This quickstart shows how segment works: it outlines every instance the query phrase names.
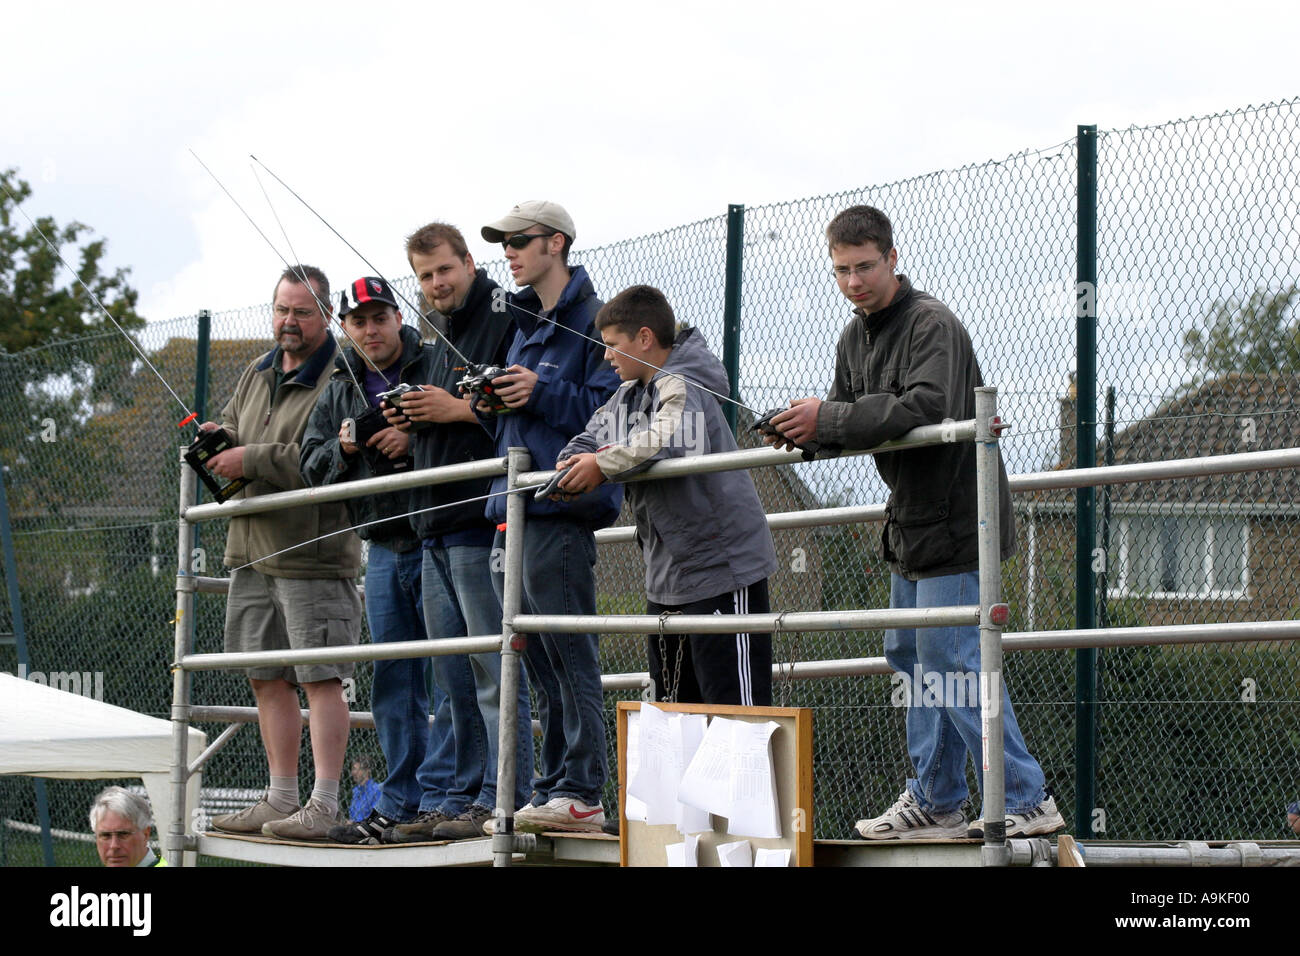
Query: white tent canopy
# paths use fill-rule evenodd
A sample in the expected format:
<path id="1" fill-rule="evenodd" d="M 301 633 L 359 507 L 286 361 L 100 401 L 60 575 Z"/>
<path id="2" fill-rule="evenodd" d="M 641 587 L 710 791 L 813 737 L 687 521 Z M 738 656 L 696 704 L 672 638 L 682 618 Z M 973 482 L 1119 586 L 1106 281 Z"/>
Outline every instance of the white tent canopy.
<path id="1" fill-rule="evenodd" d="M 0 774 L 19 774 L 42 777 L 79 779 L 141 777 L 152 803 L 157 834 L 166 833 L 172 813 L 169 781 L 173 746 L 172 721 L 149 716 L 5 673 L 0 673 Z M 188 760 L 193 762 L 206 746 L 206 734 L 190 727 L 188 743 Z M 187 781 L 187 806 L 197 808 L 201 775 L 195 774 Z"/>

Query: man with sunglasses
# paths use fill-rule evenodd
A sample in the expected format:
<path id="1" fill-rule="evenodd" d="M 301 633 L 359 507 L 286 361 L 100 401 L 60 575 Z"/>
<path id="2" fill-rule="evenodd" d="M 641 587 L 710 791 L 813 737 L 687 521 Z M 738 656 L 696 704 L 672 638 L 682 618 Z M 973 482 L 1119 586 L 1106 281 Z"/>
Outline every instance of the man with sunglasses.
<path id="1" fill-rule="evenodd" d="M 604 350 L 593 324 L 602 303 L 582 266 L 569 267 L 568 254 L 576 233 L 571 217 L 558 203 L 529 201 L 515 206 L 506 216 L 481 228 L 483 239 L 502 244 L 515 283 L 522 291 L 505 297 L 518 329 L 507 356 L 508 372 L 494 380 L 495 395 L 508 406 L 506 413 L 490 417 L 481 404 L 477 410 L 495 438 L 495 454 L 504 456 L 512 445 L 527 447 L 535 469 L 553 468 L 562 449 L 618 387 L 617 373 L 602 359 Z M 530 634 L 526 654 L 528 676 L 537 700 L 543 735 L 540 766 L 533 782 L 533 802 L 515 815 L 520 830 L 601 831 L 604 821 L 602 793 L 607 776 L 606 741 L 597 636 L 591 634 Z M 595 530 L 613 523 L 621 506 L 621 487 L 610 483 L 569 503 L 528 497 L 523 562 L 523 610 L 536 614 L 595 614 Z M 491 497 L 485 513 L 495 523 L 505 522 L 506 496 Z M 499 524 L 494 548 L 504 548 L 504 526 Z M 505 477 L 493 480 L 492 492 L 505 492 Z M 500 594 L 503 575 L 494 567 L 494 581 Z"/>
<path id="2" fill-rule="evenodd" d="M 943 303 L 913 287 L 907 277 L 894 273 L 898 256 L 889 219 L 873 206 L 853 206 L 833 218 L 826 231 L 834 278 L 855 312 L 838 341 L 834 382 L 827 400 L 801 398 L 771 422 L 785 437 L 771 442 L 790 446 L 815 441 L 829 449 L 872 448 L 922 425 L 974 418 L 974 389 L 983 382 L 967 331 Z M 982 731 L 979 693 L 953 693 L 979 684 L 979 631 L 971 626 L 886 629 L 885 657 L 909 690 L 905 732 L 915 774 L 896 803 L 879 817 L 858 821 L 853 835 L 869 840 L 983 838 L 983 820 L 968 826 L 962 807 L 968 796 L 966 777 L 968 755 L 981 765 Z M 977 604 L 979 596 L 974 444 L 963 442 L 875 455 L 878 471 L 891 490 L 881 548 L 892 569 L 891 608 L 926 608 Z M 1065 824 L 1044 784 L 1043 770 L 1027 749 L 1003 686 L 1006 831 L 1008 837 L 1048 834 Z M 1000 551 L 1003 561 L 1015 552 L 1015 527 L 1007 478 L 999 460 Z"/>

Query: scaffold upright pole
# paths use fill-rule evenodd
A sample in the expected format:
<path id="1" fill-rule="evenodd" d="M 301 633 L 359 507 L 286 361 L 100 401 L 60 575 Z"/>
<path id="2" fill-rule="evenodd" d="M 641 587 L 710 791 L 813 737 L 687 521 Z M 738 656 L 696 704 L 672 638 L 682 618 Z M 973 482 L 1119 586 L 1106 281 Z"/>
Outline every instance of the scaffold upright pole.
<path id="1" fill-rule="evenodd" d="M 184 449 L 180 449 L 180 475 L 176 593 L 174 628 L 172 728 L 173 732 L 173 755 L 170 772 L 171 806 L 172 813 L 163 847 L 168 866 L 184 866 L 186 834 L 186 796 L 188 773 L 188 748 L 191 675 L 178 665 L 189 651 L 191 629 L 190 624 L 194 608 L 195 581 L 191 571 L 195 526 L 184 518 L 185 511 L 194 504 L 197 496 L 197 474 L 185 464 Z"/>
<path id="2" fill-rule="evenodd" d="M 515 758 L 517 747 L 518 719 L 517 697 L 521 678 L 520 655 L 525 638 L 513 633 L 513 620 L 519 613 L 522 601 L 523 539 L 527 492 L 507 496 L 503 590 L 498 773 L 497 782 L 496 829 L 493 836 L 493 867 L 507 867 L 511 865 L 514 846 L 514 798 L 517 769 Z M 526 448 L 511 447 L 508 452 L 507 488 L 514 489 L 520 474 L 529 469 L 531 460 Z"/>
<path id="3" fill-rule="evenodd" d="M 995 426 L 997 388 L 982 387 L 975 389 L 976 417 L 976 462 L 980 621 L 980 673 L 978 682 L 982 723 L 984 844 L 980 861 L 985 865 L 1008 865 L 1005 829 L 1005 794 L 1002 673 L 1002 625 L 1007 619 L 1001 597 L 999 460 L 998 435 Z"/>

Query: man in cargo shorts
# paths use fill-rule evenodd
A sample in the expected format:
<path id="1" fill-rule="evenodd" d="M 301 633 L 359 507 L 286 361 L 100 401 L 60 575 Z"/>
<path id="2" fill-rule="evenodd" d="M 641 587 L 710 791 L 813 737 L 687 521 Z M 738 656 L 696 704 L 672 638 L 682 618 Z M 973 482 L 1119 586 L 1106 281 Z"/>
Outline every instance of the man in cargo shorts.
<path id="1" fill-rule="evenodd" d="M 340 502 L 237 516 L 231 520 L 224 561 L 232 570 L 227 604 L 225 651 L 234 652 L 349 645 L 359 641 L 360 603 L 354 584 L 359 571 L 359 541 L 354 533 L 330 534 L 350 527 L 346 507 Z M 311 266 L 290 266 L 274 287 L 272 317 L 276 348 L 253 362 L 243 373 L 219 425 L 205 422 L 202 429 L 225 428 L 235 446 L 211 458 L 208 467 L 220 477 L 249 479 L 238 499 L 305 487 L 299 471 L 300 443 L 309 415 L 329 380 L 338 348 L 328 331 L 329 283 L 322 271 Z M 214 819 L 214 828 L 231 833 L 262 834 L 293 840 L 324 840 L 338 813 L 338 791 L 348 730 L 348 708 L 341 685 L 354 672 L 352 663 L 252 668 L 247 671 L 257 703 L 260 730 L 268 760 L 270 781 L 266 797 L 250 808 Z M 316 778 L 310 800 L 300 808 L 297 775 L 301 728 L 298 687 L 306 692 Z"/>

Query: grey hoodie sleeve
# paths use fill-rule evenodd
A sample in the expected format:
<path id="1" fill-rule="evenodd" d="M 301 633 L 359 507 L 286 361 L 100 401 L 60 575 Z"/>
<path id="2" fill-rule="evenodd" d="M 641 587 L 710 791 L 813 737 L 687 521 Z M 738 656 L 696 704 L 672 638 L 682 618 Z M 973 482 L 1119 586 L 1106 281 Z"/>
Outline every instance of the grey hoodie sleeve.
<path id="1" fill-rule="evenodd" d="M 657 407 L 653 416 L 646 422 L 628 422 L 624 424 L 624 434 L 613 437 L 609 445 L 596 453 L 596 462 L 605 476 L 613 480 L 623 479 L 644 471 L 655 461 L 684 456 L 686 452 L 683 424 L 688 414 L 688 409 L 694 402 L 683 379 L 676 375 L 660 375 L 654 381 L 657 392 Z M 696 429 L 695 433 L 703 433 L 704 429 Z"/>

